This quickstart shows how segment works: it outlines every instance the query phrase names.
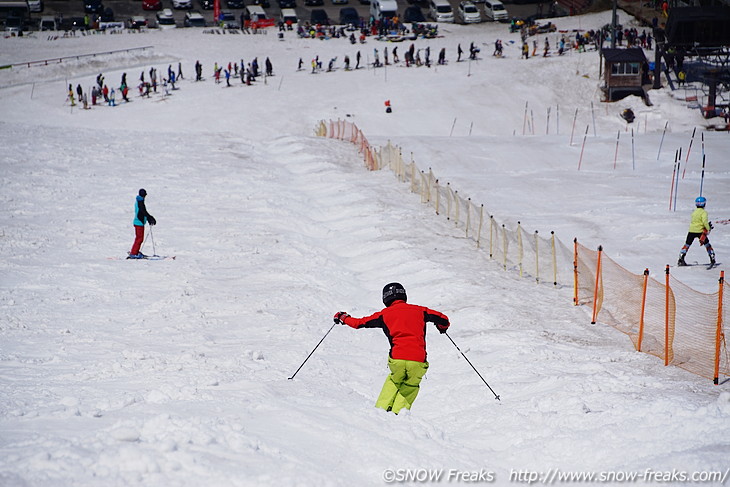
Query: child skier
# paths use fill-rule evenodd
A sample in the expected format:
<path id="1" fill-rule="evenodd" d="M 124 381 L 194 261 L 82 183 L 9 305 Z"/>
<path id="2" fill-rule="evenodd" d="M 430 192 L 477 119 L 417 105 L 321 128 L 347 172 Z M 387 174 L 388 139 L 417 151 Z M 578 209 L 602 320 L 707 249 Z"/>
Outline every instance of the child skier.
<path id="1" fill-rule="evenodd" d="M 391 346 L 388 362 L 391 373 L 386 380 L 375 405 L 380 408 L 398 414 L 402 408 L 410 409 L 419 392 L 419 385 L 429 366 L 426 360 L 426 323 L 433 322 L 441 334 L 445 333 L 450 325 L 448 317 L 440 312 L 424 307 L 406 303 L 407 297 L 404 287 L 399 283 L 389 283 L 383 289 L 382 298 L 385 309 L 364 318 L 355 318 L 341 311 L 334 315 L 334 322 L 356 328 L 381 328 L 389 339 Z"/>
<path id="2" fill-rule="evenodd" d="M 690 246 L 696 238 L 700 240 L 700 245 L 704 245 L 710 259 L 710 268 L 716 264 L 714 251 L 707 236 L 713 228 L 712 222 L 709 222 L 707 211 L 705 209 L 706 201 L 706 197 L 698 197 L 695 201 L 696 207 L 691 216 L 691 221 L 685 244 L 680 251 L 680 255 L 678 261 L 678 266 L 686 266 L 685 257 Z"/>

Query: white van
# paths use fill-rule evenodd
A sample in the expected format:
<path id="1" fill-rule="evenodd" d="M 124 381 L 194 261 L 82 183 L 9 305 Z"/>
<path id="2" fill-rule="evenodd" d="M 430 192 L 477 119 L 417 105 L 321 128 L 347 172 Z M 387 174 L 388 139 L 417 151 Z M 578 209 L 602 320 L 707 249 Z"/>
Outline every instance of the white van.
<path id="1" fill-rule="evenodd" d="M 491 20 L 496 21 L 506 21 L 509 19 L 507 11 L 501 1 L 497 0 L 484 0 L 484 9 L 486 17 Z"/>
<path id="2" fill-rule="evenodd" d="M 58 30 L 58 26 L 56 20 L 53 16 L 42 16 L 39 25 L 40 31 L 53 31 Z"/>
<path id="3" fill-rule="evenodd" d="M 262 6 L 258 5 L 249 5 L 245 7 L 246 11 L 245 15 L 246 19 L 252 22 L 257 22 L 267 18 L 266 13 Z"/>
<path id="4" fill-rule="evenodd" d="M 280 20 L 286 25 L 291 25 L 298 24 L 298 18 L 295 9 L 291 8 L 282 8 L 281 11 Z"/>
<path id="5" fill-rule="evenodd" d="M 437 22 L 454 22 L 454 13 L 452 8 L 450 4 L 447 0 L 429 0 L 429 14 L 432 19 Z"/>
<path id="6" fill-rule="evenodd" d="M 371 0 L 370 5 L 370 14 L 374 19 L 379 20 L 383 18 L 391 18 L 397 16 L 397 4 L 396 0 Z"/>

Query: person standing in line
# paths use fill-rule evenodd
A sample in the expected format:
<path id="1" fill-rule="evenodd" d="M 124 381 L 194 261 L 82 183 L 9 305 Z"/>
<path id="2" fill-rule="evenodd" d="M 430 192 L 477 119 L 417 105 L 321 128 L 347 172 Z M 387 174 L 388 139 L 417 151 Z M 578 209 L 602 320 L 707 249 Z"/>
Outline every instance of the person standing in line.
<path id="1" fill-rule="evenodd" d="M 680 252 L 678 262 L 678 266 L 686 266 L 685 257 L 690 247 L 696 238 L 700 241 L 700 245 L 704 246 L 710 259 L 710 266 L 714 266 L 716 263 L 714 251 L 709 240 L 708 235 L 714 227 L 709 220 L 708 214 L 705 209 L 706 201 L 706 197 L 699 197 L 695 199 L 696 208 L 691 215 L 691 221 L 685 243 Z"/>
<path id="2" fill-rule="evenodd" d="M 146 256 L 140 252 L 141 247 L 144 240 L 144 225 L 149 222 L 150 226 L 156 225 L 156 221 L 154 217 L 146 211 L 145 200 L 147 193 L 145 189 L 140 189 L 135 201 L 135 214 L 133 222 L 135 233 L 135 239 L 132 247 L 129 253 L 128 259 L 144 259 Z"/>
<path id="3" fill-rule="evenodd" d="M 406 291 L 400 283 L 394 282 L 388 284 L 383 288 L 382 297 L 384 309 L 369 316 L 361 318 L 352 317 L 348 313 L 341 311 L 334 315 L 334 322 L 356 328 L 381 328 L 391 344 L 388 362 L 391 373 L 386 379 L 375 406 L 397 414 L 404 408 L 410 409 L 419 392 L 421 381 L 428 369 L 429 365 L 426 359 L 426 324 L 431 321 L 441 334 L 445 333 L 450 325 L 448 317 L 440 312 L 428 308 L 407 303 Z"/>

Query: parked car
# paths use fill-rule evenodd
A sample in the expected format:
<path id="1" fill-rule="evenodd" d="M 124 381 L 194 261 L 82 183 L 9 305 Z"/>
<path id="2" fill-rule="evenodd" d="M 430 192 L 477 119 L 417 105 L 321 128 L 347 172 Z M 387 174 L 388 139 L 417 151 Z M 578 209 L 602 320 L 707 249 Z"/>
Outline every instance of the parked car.
<path id="1" fill-rule="evenodd" d="M 234 14 L 230 11 L 221 11 L 220 16 L 220 22 L 225 28 L 230 29 L 240 29 L 241 25 Z"/>
<path id="2" fill-rule="evenodd" d="M 12 15 L 5 18 L 5 33 L 8 35 L 19 35 L 24 29 L 24 19 L 21 17 Z"/>
<path id="3" fill-rule="evenodd" d="M 44 9 L 44 5 L 43 0 L 27 0 L 28 7 L 30 12 L 42 12 Z"/>
<path id="4" fill-rule="evenodd" d="M 322 0 L 305 0 L 305 6 L 322 6 L 324 5 L 324 1 Z"/>
<path id="5" fill-rule="evenodd" d="M 212 10 L 214 7 L 214 0 L 200 0 L 199 3 L 200 3 L 200 7 L 204 10 Z"/>
<path id="6" fill-rule="evenodd" d="M 127 23 L 128 28 L 132 29 L 136 29 L 138 30 L 147 27 L 148 23 L 147 19 L 142 16 L 131 16 Z"/>
<path id="7" fill-rule="evenodd" d="M 94 14 L 100 14 L 104 12 L 104 7 L 101 0 L 84 0 L 84 12 Z"/>
<path id="8" fill-rule="evenodd" d="M 58 30 L 58 24 L 56 20 L 53 16 L 42 16 L 39 25 L 39 29 L 42 31 L 52 30 L 53 31 Z"/>
<path id="9" fill-rule="evenodd" d="M 79 30 L 85 30 L 87 29 L 84 17 L 73 17 L 68 21 L 68 30 L 76 31 Z"/>
<path id="10" fill-rule="evenodd" d="M 481 15 L 477 7 L 472 1 L 468 0 L 463 0 L 459 5 L 457 10 L 457 14 L 463 23 L 477 23 L 481 22 Z"/>
<path id="11" fill-rule="evenodd" d="M 503 4 L 498 0 L 484 0 L 484 6 L 485 14 L 488 19 L 495 21 L 508 21 L 509 19 L 508 13 Z"/>
<path id="12" fill-rule="evenodd" d="M 283 23 L 287 25 L 291 25 L 298 24 L 299 20 L 295 10 L 291 8 L 282 8 L 280 15 L 280 19 Z"/>
<path id="13" fill-rule="evenodd" d="M 148 11 L 158 11 L 162 9 L 162 1 L 160 0 L 142 0 L 142 9 Z"/>
<path id="14" fill-rule="evenodd" d="M 110 7 L 106 7 L 108 8 L 105 8 L 103 13 L 101 14 L 99 18 L 100 22 L 113 22 L 115 21 L 113 9 L 110 8 Z"/>
<path id="15" fill-rule="evenodd" d="M 173 8 L 178 9 L 184 9 L 189 10 L 193 8 L 193 5 L 192 0 L 172 0 Z"/>
<path id="16" fill-rule="evenodd" d="M 158 28 L 163 29 L 172 29 L 177 27 L 176 22 L 174 18 L 173 13 L 171 9 L 166 8 L 156 14 L 157 24 Z"/>
<path id="17" fill-rule="evenodd" d="M 184 27 L 206 27 L 206 21 L 204 17 L 200 12 L 194 11 L 189 11 L 185 14 L 184 23 Z"/>
<path id="18" fill-rule="evenodd" d="M 346 25 L 359 26 L 360 22 L 360 17 L 356 9 L 351 7 L 345 7 L 340 9 L 339 16 L 339 25 Z"/>
<path id="19" fill-rule="evenodd" d="M 269 0 L 253 0 L 251 3 L 251 5 L 257 5 L 263 8 L 270 8 L 270 4 Z"/>
<path id="20" fill-rule="evenodd" d="M 359 3 L 362 5 L 368 5 L 370 4 L 370 0 L 359 0 Z"/>
<path id="21" fill-rule="evenodd" d="M 347 4 L 348 2 L 348 0 L 331 0 L 333 5 L 340 5 Z"/>
<path id="22" fill-rule="evenodd" d="M 310 23 L 313 25 L 330 25 L 330 21 L 328 16 L 325 10 L 321 9 L 313 9 L 311 12 Z"/>
<path id="23" fill-rule="evenodd" d="M 296 8 L 296 0 L 278 0 L 278 4 L 280 8 L 280 9 L 289 8 L 293 9 Z"/>
<path id="24" fill-rule="evenodd" d="M 226 3 L 227 8 L 232 9 L 240 9 L 245 7 L 245 5 L 244 0 L 227 0 Z"/>
<path id="25" fill-rule="evenodd" d="M 411 5 L 405 9 L 403 16 L 403 23 L 418 23 L 427 22 L 421 8 L 415 5 Z"/>

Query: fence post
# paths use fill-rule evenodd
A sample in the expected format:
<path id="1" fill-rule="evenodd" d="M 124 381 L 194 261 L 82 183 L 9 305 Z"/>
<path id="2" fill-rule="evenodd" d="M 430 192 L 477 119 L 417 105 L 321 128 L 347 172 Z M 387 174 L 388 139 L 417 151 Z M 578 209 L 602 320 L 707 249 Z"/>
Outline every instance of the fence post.
<path id="1" fill-rule="evenodd" d="M 539 283 L 539 243 L 538 232 L 536 229 L 535 234 L 535 256 L 536 272 L 535 274 L 536 278 L 536 282 Z"/>
<path id="2" fill-rule="evenodd" d="M 436 195 L 435 205 L 436 209 L 436 215 L 440 215 L 440 209 L 439 211 L 440 205 L 440 198 L 439 185 L 439 181 L 437 178 L 434 183 L 435 187 Z"/>
<path id="3" fill-rule="evenodd" d="M 466 220 L 465 224 L 466 228 L 465 234 L 468 239 L 470 230 L 471 222 L 471 198 L 469 197 L 466 202 L 466 211 L 467 215 L 466 216 Z"/>
<path id="4" fill-rule="evenodd" d="M 557 286 L 557 262 L 556 253 L 555 236 L 555 232 L 551 230 L 551 237 L 552 257 L 553 269 L 554 283 L 553 281 L 554 286 Z"/>
<path id="5" fill-rule="evenodd" d="M 493 258 L 493 250 L 494 228 L 494 219 L 493 215 L 490 215 L 490 234 L 489 247 L 490 245 L 489 253 L 490 259 Z"/>
<path id="6" fill-rule="evenodd" d="M 477 242 L 477 248 L 481 248 L 481 231 L 483 224 L 483 213 L 484 207 L 482 203 L 480 207 L 479 222 L 477 236 L 476 240 Z"/>
<path id="7" fill-rule="evenodd" d="M 507 237 L 505 224 L 502 224 L 502 228 L 503 232 L 502 231 L 503 241 L 503 265 L 505 271 L 507 268 Z"/>
<path id="8" fill-rule="evenodd" d="M 718 310 L 717 326 L 716 335 L 715 356 L 714 379 L 714 384 L 719 385 L 719 375 L 720 355 L 721 341 L 724 341 L 723 326 L 723 303 L 724 281 L 724 271 L 721 271 L 719 281 Z"/>
<path id="9" fill-rule="evenodd" d="M 575 306 L 578 306 L 579 301 L 578 300 L 578 243 L 577 238 L 574 238 L 574 258 L 573 262 L 574 286 L 574 296 L 573 300 Z"/>
<path id="10" fill-rule="evenodd" d="M 523 245 L 522 238 L 521 223 L 522 222 L 518 221 L 517 229 L 518 251 L 518 263 L 519 273 L 520 277 L 523 277 Z"/>
<path id="11" fill-rule="evenodd" d="M 593 311 L 591 324 L 596 324 L 597 318 L 597 313 L 599 289 L 599 285 L 601 281 L 601 264 L 602 250 L 602 246 L 598 246 L 598 254 L 596 268 L 596 275 L 594 291 L 593 307 Z"/>
<path id="12" fill-rule="evenodd" d="M 665 351 L 665 366 L 669 366 L 669 308 L 670 286 L 670 266 L 666 264 L 665 275 L 666 275 L 665 282 Z"/>
<path id="13" fill-rule="evenodd" d="M 641 352 L 641 348 L 643 337 L 644 325 L 645 311 L 646 299 L 648 283 L 649 269 L 647 268 L 644 272 L 642 299 L 640 319 L 639 326 L 639 331 L 637 343 L 637 351 Z"/>

